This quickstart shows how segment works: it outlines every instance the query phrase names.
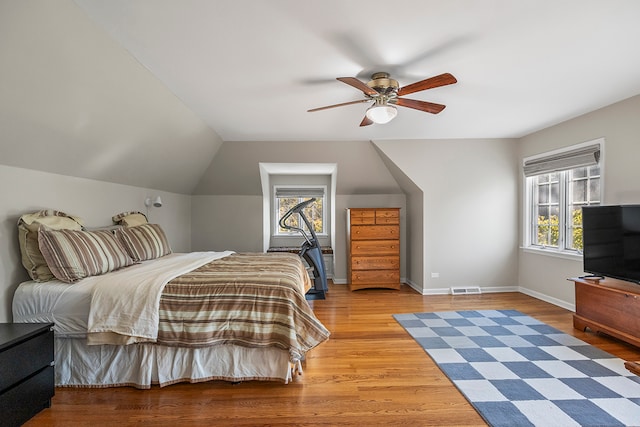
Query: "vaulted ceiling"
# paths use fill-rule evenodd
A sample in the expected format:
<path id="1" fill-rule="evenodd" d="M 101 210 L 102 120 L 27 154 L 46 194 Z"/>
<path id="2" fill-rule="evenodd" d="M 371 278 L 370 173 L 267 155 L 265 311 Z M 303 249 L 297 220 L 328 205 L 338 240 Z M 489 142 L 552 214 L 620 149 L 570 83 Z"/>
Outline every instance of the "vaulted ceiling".
<path id="1" fill-rule="evenodd" d="M 217 132 L 225 140 L 337 140 L 518 137 L 640 93 L 640 57 L 637 53 L 637 43 L 640 38 L 640 2 L 633 0 L 392 0 L 323 0 L 210 0 L 75 0 L 78 5 Z M 363 93 L 334 79 L 354 75 L 366 82 L 375 71 L 388 71 L 404 85 L 449 71 L 460 81 L 456 84 L 413 94 L 412 98 L 448 105 L 439 116 L 404 108 L 392 123 L 359 128 L 368 104 L 358 104 L 307 114 L 310 108 L 362 99 Z"/>
<path id="2" fill-rule="evenodd" d="M 307 153 L 323 151 L 322 142 L 363 142 L 373 140 L 472 138 L 516 138 L 640 93 L 640 59 L 636 46 L 640 36 L 640 1 L 634 0 L 366 0 L 207 0 L 25 0 L 0 2 L 0 164 L 186 194 L 208 194 L 218 185 L 216 165 L 242 171 L 244 164 L 229 165 L 215 154 L 235 152 L 221 145 L 262 141 L 279 142 L 278 148 L 299 152 L 288 161 L 313 161 Z M 415 93 L 407 97 L 448 105 L 437 116 L 404 107 L 390 124 L 358 127 L 368 104 L 357 104 L 310 113 L 310 108 L 363 99 L 363 93 L 335 78 L 354 76 L 366 82 L 374 71 L 388 71 L 403 85 L 446 72 L 453 73 L 459 83 Z M 325 157 L 325 161 L 336 162 L 342 152 Z M 346 146 L 343 152 L 362 160 Z M 304 143 L 316 142 L 311 150 L 305 150 Z M 374 191 L 367 180 L 363 192 Z M 345 191 L 361 185 L 354 180 Z M 389 179 L 377 187 L 389 188 Z M 251 156 L 235 156 L 238 162 Z M 364 174 L 352 173 L 365 181 Z"/>

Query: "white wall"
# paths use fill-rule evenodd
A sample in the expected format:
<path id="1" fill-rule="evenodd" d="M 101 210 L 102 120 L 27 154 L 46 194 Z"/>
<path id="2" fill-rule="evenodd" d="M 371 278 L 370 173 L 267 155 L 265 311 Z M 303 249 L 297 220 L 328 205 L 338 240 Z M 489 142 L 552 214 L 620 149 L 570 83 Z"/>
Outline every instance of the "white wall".
<path id="1" fill-rule="evenodd" d="M 15 289 L 19 283 L 30 278 L 22 266 L 18 240 L 17 221 L 21 215 L 43 209 L 56 209 L 81 217 L 86 225 L 90 227 L 112 225 L 112 215 L 126 211 L 136 210 L 147 213 L 144 203 L 145 197 L 161 196 L 163 203 L 162 208 L 151 208 L 149 212 L 149 221 L 162 225 L 174 252 L 188 252 L 191 248 L 191 213 L 190 196 L 148 189 L 60 175 L 0 165 L 0 235 L 0 322 L 11 321 L 11 303 Z"/>
<path id="2" fill-rule="evenodd" d="M 191 198 L 192 214 L 192 228 L 191 232 L 192 250 L 197 251 L 206 251 L 211 250 L 216 251 L 233 250 L 239 252 L 263 252 L 263 222 L 262 218 L 263 206 L 263 199 L 261 195 L 227 195 L 197 196 Z"/>
<path id="3" fill-rule="evenodd" d="M 422 217 L 410 217 L 409 229 L 417 231 L 422 230 L 423 259 L 417 259 L 410 253 L 411 273 L 422 272 L 423 277 L 408 277 L 413 285 L 423 293 L 445 293 L 449 287 L 479 286 L 491 291 L 517 287 L 517 213 L 517 140 L 501 139 L 482 139 L 478 140 L 440 140 L 374 141 L 378 147 L 423 193 L 423 201 L 415 191 L 407 194 L 407 205 L 411 206 L 412 212 L 421 212 L 416 203 L 422 203 Z M 415 239 L 421 238 L 412 231 L 412 247 L 419 244 Z M 440 276 L 434 279 L 431 273 L 436 273 Z"/>
<path id="4" fill-rule="evenodd" d="M 337 165 L 337 173 L 336 194 L 390 194 L 402 192 L 372 145 L 369 141 L 226 141 L 219 149 L 193 194 L 198 195 L 264 195 L 260 174 L 260 164 L 291 164 L 297 166 L 308 164 L 315 170 L 315 165 Z"/>
<path id="5" fill-rule="evenodd" d="M 376 148 L 384 163 L 405 194 L 406 207 L 405 214 L 405 226 L 406 230 L 405 234 L 404 243 L 407 255 L 405 258 L 406 264 L 406 275 L 404 278 L 406 282 L 416 289 L 422 289 L 424 273 L 424 267 L 423 263 L 424 255 L 424 225 L 422 219 L 424 216 L 424 193 L 403 170 L 402 170 L 377 147 Z"/>
<path id="6" fill-rule="evenodd" d="M 535 133 L 522 138 L 520 144 L 520 165 L 525 157 L 603 137 L 605 140 L 603 170 L 603 204 L 640 204 L 640 95 L 626 100 Z M 533 295 L 570 308 L 575 304 L 574 285 L 565 279 L 583 274 L 582 261 L 557 258 L 521 251 L 519 258 L 519 283 L 523 291 Z M 520 194 L 519 206 L 522 211 L 523 178 L 520 170 Z M 523 242 L 523 225 L 521 221 L 520 225 L 519 244 Z"/>

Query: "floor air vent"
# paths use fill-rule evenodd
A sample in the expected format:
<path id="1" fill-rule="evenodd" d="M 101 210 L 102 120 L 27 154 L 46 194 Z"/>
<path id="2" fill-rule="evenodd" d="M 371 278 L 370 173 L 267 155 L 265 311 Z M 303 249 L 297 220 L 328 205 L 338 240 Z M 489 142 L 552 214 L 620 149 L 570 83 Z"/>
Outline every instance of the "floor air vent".
<path id="1" fill-rule="evenodd" d="M 451 294 L 454 295 L 461 295 L 476 294 L 480 294 L 482 290 L 478 287 L 452 287 L 451 290 Z"/>

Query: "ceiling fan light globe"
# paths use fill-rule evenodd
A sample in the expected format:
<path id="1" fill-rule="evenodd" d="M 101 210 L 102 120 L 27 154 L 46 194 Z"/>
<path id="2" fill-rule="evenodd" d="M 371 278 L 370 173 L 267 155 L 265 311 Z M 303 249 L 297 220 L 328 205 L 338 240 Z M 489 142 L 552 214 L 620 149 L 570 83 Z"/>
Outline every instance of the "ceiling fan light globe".
<path id="1" fill-rule="evenodd" d="M 369 108 L 366 112 L 366 117 L 372 121 L 377 124 L 384 124 L 389 122 L 395 118 L 397 114 L 397 110 L 395 106 L 390 105 L 386 104 L 387 105 L 375 105 Z"/>

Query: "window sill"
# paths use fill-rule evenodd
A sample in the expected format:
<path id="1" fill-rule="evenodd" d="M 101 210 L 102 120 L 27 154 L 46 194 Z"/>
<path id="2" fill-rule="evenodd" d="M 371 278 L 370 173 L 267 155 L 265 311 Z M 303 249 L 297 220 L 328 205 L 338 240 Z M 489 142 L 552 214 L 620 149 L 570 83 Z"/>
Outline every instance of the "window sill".
<path id="1" fill-rule="evenodd" d="M 303 236 L 299 233 L 295 234 L 293 233 L 291 234 L 272 234 L 271 236 L 272 238 L 285 239 L 299 239 Z M 317 238 L 328 238 L 329 236 L 328 234 L 324 233 L 316 233 Z"/>
<path id="2" fill-rule="evenodd" d="M 558 258 L 571 260 L 576 261 L 582 261 L 583 259 L 582 255 L 580 254 L 569 252 L 563 252 L 552 249 L 547 249 L 528 247 L 521 247 L 521 251 L 528 253 L 553 257 Z"/>
<path id="3" fill-rule="evenodd" d="M 299 253 L 300 251 L 300 247 L 271 247 L 266 251 L 268 252 L 283 253 L 287 252 L 290 253 Z M 334 250 L 330 247 L 323 247 L 325 246 L 321 247 L 321 251 L 323 255 L 332 255 Z"/>

